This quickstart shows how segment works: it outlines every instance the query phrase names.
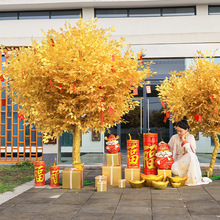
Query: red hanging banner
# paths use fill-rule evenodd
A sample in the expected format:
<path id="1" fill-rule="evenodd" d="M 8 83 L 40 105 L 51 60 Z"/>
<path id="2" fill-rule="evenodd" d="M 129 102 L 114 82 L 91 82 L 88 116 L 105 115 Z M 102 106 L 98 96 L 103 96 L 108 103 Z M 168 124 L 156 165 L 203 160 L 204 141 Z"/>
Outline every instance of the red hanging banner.
<path id="1" fill-rule="evenodd" d="M 213 92 L 212 94 L 212 100 L 216 99 L 215 98 L 215 94 Z"/>
<path id="2" fill-rule="evenodd" d="M 162 101 L 161 100 L 162 107 L 165 108 L 166 107 L 164 102 Z"/>
<path id="3" fill-rule="evenodd" d="M 138 95 L 138 89 L 136 88 L 133 89 L 133 94 L 136 95 Z"/>
<path id="4" fill-rule="evenodd" d="M 114 114 L 114 108 L 110 107 L 109 108 L 109 114 Z"/>
<path id="5" fill-rule="evenodd" d="M 62 88 L 60 82 L 59 84 L 60 92 L 62 92 Z"/>
<path id="6" fill-rule="evenodd" d="M 200 115 L 198 115 L 198 122 L 202 123 L 202 116 Z"/>
<path id="7" fill-rule="evenodd" d="M 165 124 L 167 122 L 167 118 L 166 115 L 163 121 Z"/>
<path id="8" fill-rule="evenodd" d="M 112 55 L 112 61 L 115 61 L 115 57 L 116 56 Z"/>
<path id="9" fill-rule="evenodd" d="M 50 79 L 50 86 L 52 90 L 52 81 Z"/>
<path id="10" fill-rule="evenodd" d="M 1 82 L 4 82 L 4 78 L 3 75 L 0 75 L 0 78 Z"/>
<path id="11" fill-rule="evenodd" d="M 166 118 L 170 118 L 170 112 L 166 112 Z"/>
<path id="12" fill-rule="evenodd" d="M 140 59 L 142 65 L 143 63 L 143 58 L 141 54 Z"/>

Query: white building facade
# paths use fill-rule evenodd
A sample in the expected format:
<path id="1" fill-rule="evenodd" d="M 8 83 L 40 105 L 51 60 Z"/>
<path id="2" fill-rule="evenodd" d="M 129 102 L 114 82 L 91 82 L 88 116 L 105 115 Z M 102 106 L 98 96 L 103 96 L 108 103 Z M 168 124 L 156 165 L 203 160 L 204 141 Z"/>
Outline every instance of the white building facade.
<path id="1" fill-rule="evenodd" d="M 155 64 L 153 70 L 157 72 L 157 75 L 151 79 L 151 94 L 146 94 L 146 88 L 140 89 L 137 98 L 140 102 L 140 106 L 136 111 L 138 120 L 127 125 L 119 125 L 111 130 L 113 134 L 119 134 L 122 148 L 122 150 L 126 150 L 126 144 L 127 134 L 130 133 L 136 138 L 142 139 L 142 134 L 149 132 L 158 132 L 159 140 L 163 140 L 168 141 L 169 137 L 173 134 L 173 125 L 169 122 L 165 125 L 156 122 L 154 116 L 161 108 L 155 88 L 168 74 L 169 72 L 174 70 L 181 71 L 188 67 L 197 51 L 212 51 L 216 58 L 216 62 L 220 61 L 220 0 L 187 0 L 183 1 L 171 0 L 110 0 L 83 0 L 79 1 L 75 0 L 37 0 L 33 1 L 29 0 L 0 0 L 0 44 L 9 47 L 29 46 L 33 40 L 39 41 L 43 35 L 42 30 L 46 31 L 51 28 L 57 30 L 61 27 L 63 27 L 66 19 L 73 25 L 76 23 L 80 15 L 85 19 L 91 19 L 98 16 L 98 27 L 107 27 L 114 26 L 116 30 L 113 34 L 112 38 L 119 39 L 122 35 L 134 51 L 137 52 L 144 49 L 144 60 L 154 60 Z M 61 154 L 71 152 L 71 137 L 66 133 L 56 144 L 44 145 L 43 150 L 46 158 L 54 157 L 58 155 L 62 163 L 62 158 Z M 92 140 L 92 132 L 82 136 L 82 143 L 81 152 L 99 153 L 103 152 L 104 135 L 100 135 L 100 140 Z M 213 151 L 213 144 L 211 138 L 205 138 L 200 135 L 197 141 L 197 152 L 205 153 L 209 153 Z M 132 121 L 131 115 L 127 117 Z"/>

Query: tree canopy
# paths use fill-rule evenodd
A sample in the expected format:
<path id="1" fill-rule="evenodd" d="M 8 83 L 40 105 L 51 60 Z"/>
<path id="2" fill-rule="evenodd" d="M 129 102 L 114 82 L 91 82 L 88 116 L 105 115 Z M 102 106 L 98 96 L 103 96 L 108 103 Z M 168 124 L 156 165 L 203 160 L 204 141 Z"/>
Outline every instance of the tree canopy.
<path id="1" fill-rule="evenodd" d="M 143 64 L 142 51 L 135 55 L 133 51 L 128 47 L 126 49 L 125 39 L 115 40 L 110 37 L 115 28 L 111 27 L 106 29 L 97 27 L 97 20 L 84 21 L 80 19 L 73 27 L 67 21 L 64 27 L 57 31 L 52 29 L 45 32 L 43 37 L 40 43 L 35 41 L 28 47 L 15 48 L 9 53 L 4 49 L 7 59 L 2 72 L 7 84 L 12 100 L 19 105 L 19 116 L 25 120 L 29 124 L 33 123 L 38 130 L 44 133 L 45 141 L 49 138 L 58 137 L 65 131 L 72 131 L 74 126 L 78 126 L 83 133 L 93 130 L 101 131 L 120 122 L 122 116 L 138 103 L 132 100 L 133 95 L 132 90 L 143 84 L 145 77 L 150 77 L 152 74 L 150 63 Z"/>

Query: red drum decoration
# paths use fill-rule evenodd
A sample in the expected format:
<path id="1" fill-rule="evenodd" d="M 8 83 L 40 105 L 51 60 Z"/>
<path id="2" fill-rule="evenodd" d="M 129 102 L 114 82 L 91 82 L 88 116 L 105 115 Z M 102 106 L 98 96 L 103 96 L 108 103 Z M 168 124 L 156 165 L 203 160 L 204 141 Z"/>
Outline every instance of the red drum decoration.
<path id="1" fill-rule="evenodd" d="M 157 150 L 158 138 L 158 134 L 148 133 L 144 133 L 143 136 L 143 173 L 147 175 L 152 174 L 156 175 L 157 173 L 157 168 L 155 165 L 156 155 L 155 155 Z"/>
<path id="2" fill-rule="evenodd" d="M 140 159 L 139 152 L 139 140 L 127 140 L 127 168 L 139 168 L 140 166 L 139 157 Z"/>
<path id="3" fill-rule="evenodd" d="M 35 186 L 44 186 L 45 184 L 45 162 L 43 161 L 38 161 L 36 162 L 35 163 Z"/>
<path id="4" fill-rule="evenodd" d="M 51 166 L 50 169 L 50 186 L 53 187 L 58 187 L 59 185 L 59 167 L 57 166 Z"/>

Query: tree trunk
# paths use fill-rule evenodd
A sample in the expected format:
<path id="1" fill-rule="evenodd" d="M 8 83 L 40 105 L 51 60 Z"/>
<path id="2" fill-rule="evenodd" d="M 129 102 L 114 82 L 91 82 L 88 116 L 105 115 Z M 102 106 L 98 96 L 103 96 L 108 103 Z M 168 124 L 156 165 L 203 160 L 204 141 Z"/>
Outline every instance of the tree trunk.
<path id="1" fill-rule="evenodd" d="M 209 166 L 206 170 L 206 173 L 208 177 L 211 177 L 213 174 L 213 170 L 216 159 L 219 149 L 219 140 L 217 135 L 214 131 L 212 134 L 212 136 L 214 140 L 214 145 L 215 145 L 212 155 L 211 161 Z"/>
<path id="2" fill-rule="evenodd" d="M 74 126 L 73 135 L 73 141 L 72 156 L 72 161 L 73 165 L 77 164 L 81 164 L 80 154 L 81 140 L 81 131 L 79 127 L 79 126 L 74 125 L 76 126 Z"/>

